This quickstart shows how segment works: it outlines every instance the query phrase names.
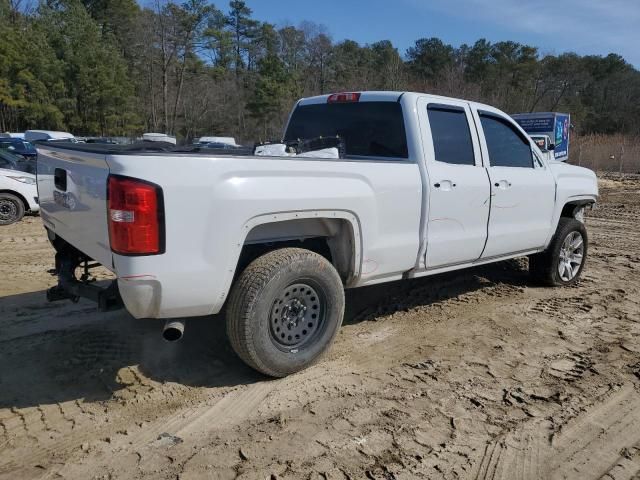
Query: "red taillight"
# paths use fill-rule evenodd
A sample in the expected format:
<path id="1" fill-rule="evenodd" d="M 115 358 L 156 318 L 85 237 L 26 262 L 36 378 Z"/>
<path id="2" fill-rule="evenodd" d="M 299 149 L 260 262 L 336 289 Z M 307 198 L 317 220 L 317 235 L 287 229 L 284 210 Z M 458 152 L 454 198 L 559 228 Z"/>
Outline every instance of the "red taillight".
<path id="1" fill-rule="evenodd" d="M 161 220 L 163 214 L 162 191 L 159 186 L 131 178 L 115 176 L 109 176 L 108 183 L 108 217 L 110 244 L 111 248 L 114 253 L 126 255 L 149 255 L 163 253 L 163 226 Z"/>
<path id="2" fill-rule="evenodd" d="M 333 94 L 328 97 L 327 103 L 337 103 L 358 102 L 362 93 L 356 92 L 345 92 L 343 93 L 339 93 Z"/>

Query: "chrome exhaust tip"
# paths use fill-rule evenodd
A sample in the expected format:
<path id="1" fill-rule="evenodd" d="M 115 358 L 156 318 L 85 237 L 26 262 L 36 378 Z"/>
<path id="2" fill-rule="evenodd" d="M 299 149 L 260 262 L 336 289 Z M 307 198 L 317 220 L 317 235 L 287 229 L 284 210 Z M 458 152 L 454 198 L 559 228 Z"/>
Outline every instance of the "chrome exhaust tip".
<path id="1" fill-rule="evenodd" d="M 174 342 L 178 341 L 183 337 L 185 325 L 184 321 L 178 320 L 171 320 L 167 321 L 164 327 L 162 335 L 165 340 L 169 342 Z"/>

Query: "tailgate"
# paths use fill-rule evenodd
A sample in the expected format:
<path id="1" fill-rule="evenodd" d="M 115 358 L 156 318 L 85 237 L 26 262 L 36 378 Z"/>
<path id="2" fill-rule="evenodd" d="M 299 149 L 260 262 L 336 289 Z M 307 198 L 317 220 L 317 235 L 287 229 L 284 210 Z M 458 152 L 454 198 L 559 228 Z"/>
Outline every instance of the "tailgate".
<path id="1" fill-rule="evenodd" d="M 92 153 L 66 149 L 54 145 L 38 144 L 37 181 L 41 210 L 41 216 L 46 227 L 86 255 L 112 270 L 112 255 L 109 242 L 107 215 L 107 179 L 110 171 L 104 153 Z"/>

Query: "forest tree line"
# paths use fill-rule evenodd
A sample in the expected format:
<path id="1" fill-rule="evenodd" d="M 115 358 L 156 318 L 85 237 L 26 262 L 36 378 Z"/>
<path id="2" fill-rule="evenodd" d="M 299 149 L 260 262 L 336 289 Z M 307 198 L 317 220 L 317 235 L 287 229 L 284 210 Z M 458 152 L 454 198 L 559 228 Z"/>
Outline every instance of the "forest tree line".
<path id="1" fill-rule="evenodd" d="M 365 45 L 349 40 L 334 42 L 325 27 L 307 21 L 299 25 L 275 25 L 256 19 L 244 1 L 236 0 L 219 7 L 205 0 L 188 0 L 184 3 L 161 0 L 142 8 L 135 0 L 44 0 L 34 6 L 22 0 L 0 0 L 0 131 L 21 131 L 31 128 L 66 130 L 78 135 L 134 136 L 146 131 L 169 133 L 188 140 L 206 134 L 231 135 L 243 140 L 261 140 L 279 137 L 288 113 L 297 98 L 331 92 L 355 90 L 407 90 L 440 94 L 484 102 L 509 112 L 550 111 L 570 112 L 578 133 L 607 133 L 640 134 L 640 72 L 618 55 L 543 54 L 538 48 L 511 41 L 493 43 L 483 39 L 456 47 L 426 35 L 404 53 L 387 40 Z"/>

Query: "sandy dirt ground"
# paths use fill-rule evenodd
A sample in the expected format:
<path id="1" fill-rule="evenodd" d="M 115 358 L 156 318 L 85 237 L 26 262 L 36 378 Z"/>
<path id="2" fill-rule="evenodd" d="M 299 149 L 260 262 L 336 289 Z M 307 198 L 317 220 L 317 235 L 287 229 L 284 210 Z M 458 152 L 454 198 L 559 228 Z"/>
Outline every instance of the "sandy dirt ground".
<path id="1" fill-rule="evenodd" d="M 601 205 L 586 218 L 592 247 L 583 279 L 576 287 L 551 289 L 529 284 L 526 260 L 506 262 L 459 273 L 348 292 L 346 321 L 333 348 L 320 364 L 286 379 L 270 380 L 245 367 L 234 355 L 224 337 L 224 318 L 189 319 L 184 340 L 168 345 L 160 337 L 163 321 L 136 321 L 123 311 L 99 315 L 90 302 L 46 304 L 44 290 L 55 282 L 47 272 L 54 259 L 37 216 L 0 230 L 0 479 L 36 478 L 283 479 L 459 479 L 640 479 L 640 178 L 623 180 L 601 180 Z"/>

